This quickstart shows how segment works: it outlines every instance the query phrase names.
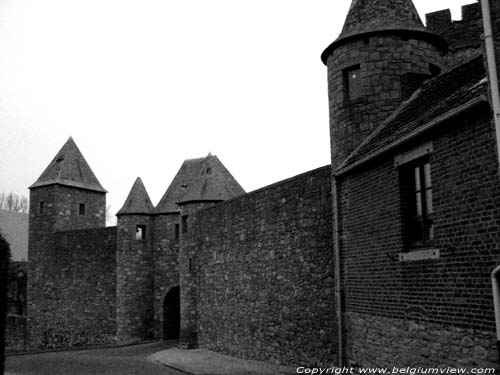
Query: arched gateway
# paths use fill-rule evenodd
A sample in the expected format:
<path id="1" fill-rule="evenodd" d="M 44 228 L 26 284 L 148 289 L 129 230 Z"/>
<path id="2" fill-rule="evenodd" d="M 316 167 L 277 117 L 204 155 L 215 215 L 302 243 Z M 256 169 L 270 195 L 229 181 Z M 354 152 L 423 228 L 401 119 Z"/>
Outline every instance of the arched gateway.
<path id="1" fill-rule="evenodd" d="M 163 339 L 179 339 L 180 323 L 180 290 L 179 285 L 170 289 L 169 291 L 165 296 L 163 303 Z"/>

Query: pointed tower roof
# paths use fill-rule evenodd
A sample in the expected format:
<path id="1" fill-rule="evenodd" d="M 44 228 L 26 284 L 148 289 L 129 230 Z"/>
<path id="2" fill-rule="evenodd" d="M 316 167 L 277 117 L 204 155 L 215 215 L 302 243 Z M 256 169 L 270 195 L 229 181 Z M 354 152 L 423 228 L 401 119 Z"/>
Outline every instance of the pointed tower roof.
<path id="1" fill-rule="evenodd" d="M 106 191 L 99 182 L 88 164 L 72 138 L 70 137 L 51 162 L 34 184 L 29 187 L 30 189 L 48 185 L 57 184 L 69 186 L 106 193 Z"/>
<path id="2" fill-rule="evenodd" d="M 325 64 L 328 57 L 336 46 L 356 37 L 363 36 L 374 33 L 399 31 L 400 32 L 418 34 L 425 39 L 431 39 L 442 46 L 446 46 L 446 42 L 436 34 L 430 32 L 424 26 L 412 1 L 410 0 L 353 0 L 340 35 L 322 54 L 322 60 Z"/>
<path id="3" fill-rule="evenodd" d="M 243 189 L 216 156 L 209 153 L 207 157 L 195 159 L 185 160 L 180 169 L 156 208 L 156 213 L 175 213 L 179 212 L 178 204 L 191 201 L 221 201 L 229 199 L 245 193 Z"/>
<path id="4" fill-rule="evenodd" d="M 142 180 L 138 177 L 134 183 L 122 208 L 118 211 L 117 215 L 130 214 L 148 214 L 153 213 L 154 209 L 153 205 L 150 199 Z"/>

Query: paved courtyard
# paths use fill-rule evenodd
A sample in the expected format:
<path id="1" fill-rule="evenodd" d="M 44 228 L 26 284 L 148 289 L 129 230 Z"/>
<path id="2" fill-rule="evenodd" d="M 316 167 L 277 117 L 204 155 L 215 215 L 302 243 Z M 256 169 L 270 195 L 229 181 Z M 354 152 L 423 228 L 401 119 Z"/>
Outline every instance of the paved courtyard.
<path id="1" fill-rule="evenodd" d="M 175 346 L 175 342 L 155 342 L 155 343 L 117 348 L 69 351 L 8 357 L 6 363 L 6 375 L 94 375 L 98 374 L 113 375 L 131 375 L 135 374 L 158 375 L 184 375 L 186 374 L 164 366 L 147 359 L 151 354 Z"/>

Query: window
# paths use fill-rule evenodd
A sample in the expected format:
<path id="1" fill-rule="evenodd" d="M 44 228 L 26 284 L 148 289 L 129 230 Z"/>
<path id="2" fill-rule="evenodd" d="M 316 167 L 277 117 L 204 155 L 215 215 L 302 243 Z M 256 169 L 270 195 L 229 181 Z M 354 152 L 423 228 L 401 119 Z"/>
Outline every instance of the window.
<path id="1" fill-rule="evenodd" d="M 438 66 L 433 64 L 429 64 L 429 71 L 432 77 L 436 76 L 440 74 L 441 74 L 441 68 Z"/>
<path id="2" fill-rule="evenodd" d="M 410 247 L 419 247 L 424 246 L 434 239 L 433 208 L 432 186 L 430 165 L 428 155 L 405 165 L 402 169 L 404 181 L 403 185 L 405 190 L 404 199 L 407 223 L 408 240 Z"/>
<path id="3" fill-rule="evenodd" d="M 41 215 L 45 214 L 45 202 L 43 201 L 42 200 L 39 204 L 39 214 Z"/>
<path id="4" fill-rule="evenodd" d="M 80 202 L 78 212 L 81 216 L 85 215 L 86 209 L 86 208 L 85 204 L 81 203 Z"/>
<path id="5" fill-rule="evenodd" d="M 175 224 L 175 240 L 178 240 L 179 238 L 180 231 L 179 224 Z"/>
<path id="6" fill-rule="evenodd" d="M 136 228 L 135 239 L 138 240 L 145 240 L 146 238 L 146 226 L 144 225 L 137 225 Z"/>
<path id="7" fill-rule="evenodd" d="M 355 66 L 351 67 L 344 70 L 344 78 L 345 92 L 347 96 L 348 100 L 354 100 L 360 98 L 362 95 L 361 77 L 360 72 L 361 72 L 360 65 Z"/>
<path id="8" fill-rule="evenodd" d="M 184 215 L 181 220 L 182 226 L 182 233 L 187 233 L 188 229 L 188 215 Z"/>

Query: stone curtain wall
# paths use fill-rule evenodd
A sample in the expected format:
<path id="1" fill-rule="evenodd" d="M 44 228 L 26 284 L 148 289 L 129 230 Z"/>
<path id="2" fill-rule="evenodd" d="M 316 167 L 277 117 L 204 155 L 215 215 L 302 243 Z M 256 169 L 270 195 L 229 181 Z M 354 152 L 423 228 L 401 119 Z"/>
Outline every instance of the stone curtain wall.
<path id="1" fill-rule="evenodd" d="M 441 10 L 426 15 L 426 25 L 429 30 L 436 33 L 445 39 L 448 43 L 448 51 L 444 57 L 447 68 L 449 69 L 467 61 L 481 53 L 483 45 L 482 36 L 484 30 L 481 15 L 481 7 L 479 2 L 462 6 L 462 19 L 458 21 L 452 21 L 451 13 L 449 9 Z"/>
<path id="2" fill-rule="evenodd" d="M 198 346 L 198 311 L 203 315 L 205 311 L 197 309 L 197 292 L 198 288 L 197 271 L 197 267 L 203 267 L 203 263 L 199 263 L 197 258 L 198 252 L 198 240 L 200 233 L 197 231 L 199 227 L 208 224 L 199 222 L 203 218 L 198 218 L 197 212 L 204 209 L 214 206 L 217 202 L 209 201 L 195 201 L 184 203 L 181 207 L 180 218 L 181 216 L 181 241 L 179 257 L 180 281 L 180 343 L 183 348 L 193 348 Z"/>
<path id="3" fill-rule="evenodd" d="M 432 134 L 434 151 L 430 155 L 433 190 L 435 233 L 434 247 L 440 250 L 440 259 L 405 262 L 398 261 L 398 254 L 407 250 L 403 238 L 404 227 L 400 201 L 398 170 L 394 167 L 392 155 L 341 179 L 342 207 L 342 265 L 348 325 L 347 338 L 349 360 L 364 366 L 417 365 L 425 366 L 444 365 L 496 366 L 495 329 L 490 274 L 497 264 L 500 247 L 500 185 L 492 127 L 487 118 L 489 110 L 484 104 L 471 113 L 454 118 L 442 134 Z"/>
<path id="4" fill-rule="evenodd" d="M 270 186 L 197 213 L 194 228 L 197 255 L 195 277 L 197 289 L 198 337 L 200 346 L 239 357 L 263 360 L 292 366 L 320 364 L 331 365 L 337 361 L 337 340 L 334 290 L 330 167 L 324 167 Z"/>
<path id="5" fill-rule="evenodd" d="M 7 309 L 7 293 L 8 273 L 10 258 L 10 251 L 9 244 L 5 241 L 3 237 L 0 232 L 0 374 L 4 374 L 4 362 L 5 358 L 4 354 L 5 344 L 5 325 Z"/>
<path id="6" fill-rule="evenodd" d="M 44 263 L 37 265 L 45 271 L 44 277 L 33 281 L 44 302 L 36 312 L 36 316 L 49 316 L 50 319 L 32 321 L 33 330 L 39 334 L 33 338 L 33 349 L 41 349 L 65 347 L 73 347 L 112 343 L 115 332 L 116 252 L 116 227 L 56 232 L 54 236 L 54 247 L 43 249 L 43 258 L 38 259 Z M 28 311 L 31 318 L 32 311 Z"/>

